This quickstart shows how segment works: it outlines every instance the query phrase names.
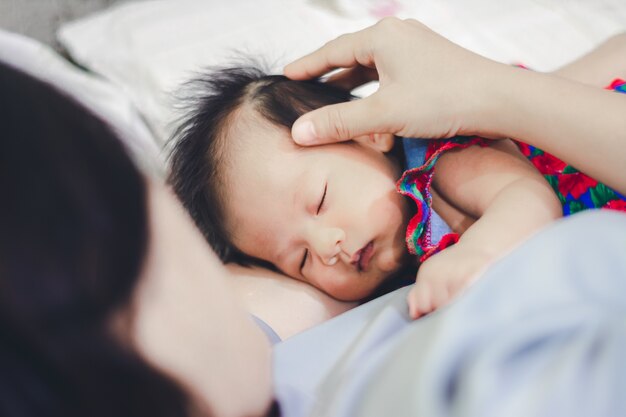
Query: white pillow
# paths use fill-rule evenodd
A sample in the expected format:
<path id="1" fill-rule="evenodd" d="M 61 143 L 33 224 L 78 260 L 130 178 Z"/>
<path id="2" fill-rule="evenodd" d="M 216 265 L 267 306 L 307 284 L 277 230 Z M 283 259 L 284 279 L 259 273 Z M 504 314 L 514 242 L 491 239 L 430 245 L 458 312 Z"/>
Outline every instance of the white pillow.
<path id="1" fill-rule="evenodd" d="M 228 63 L 236 51 L 265 59 L 275 72 L 280 72 L 284 63 L 318 47 L 324 42 L 347 30 L 356 30 L 370 24 L 372 20 L 350 20 L 336 16 L 320 8 L 311 6 L 300 0 L 241 0 L 231 1 L 162 0 L 124 4 L 109 10 L 62 26 L 58 34 L 59 40 L 77 62 L 107 77 L 129 94 L 162 141 L 168 138 L 173 118 L 171 92 L 203 67 Z"/>
<path id="2" fill-rule="evenodd" d="M 24 36 L 0 30 L 0 60 L 12 66 L 54 85 L 79 101 L 108 123 L 117 131 L 137 163 L 145 172 L 161 177 L 165 169 L 160 149 L 153 136 L 130 100 L 117 88 L 108 82 L 84 71 L 68 62 L 47 46 Z"/>

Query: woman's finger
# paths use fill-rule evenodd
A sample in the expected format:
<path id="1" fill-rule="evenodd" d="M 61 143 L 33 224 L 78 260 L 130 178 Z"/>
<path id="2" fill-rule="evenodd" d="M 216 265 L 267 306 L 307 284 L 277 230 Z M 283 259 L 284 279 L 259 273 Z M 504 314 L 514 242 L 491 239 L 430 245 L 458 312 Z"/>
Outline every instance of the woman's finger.
<path id="1" fill-rule="evenodd" d="M 310 79 L 318 77 L 336 68 L 347 68 L 359 65 L 369 67 L 373 67 L 373 55 L 370 47 L 371 43 L 367 41 L 369 33 L 375 25 L 357 32 L 342 35 L 328 42 L 323 46 L 317 50 L 287 65 L 284 69 L 284 74 L 291 79 L 298 80 Z"/>
<path id="2" fill-rule="evenodd" d="M 353 101 L 326 106 L 312 111 L 299 118 L 292 127 L 292 136 L 296 143 L 307 146 L 339 142 L 349 140 L 355 137 L 372 133 L 393 133 L 392 129 L 388 126 L 383 125 L 377 117 L 381 112 L 381 107 L 378 103 L 379 94 L 375 93 L 371 96 Z"/>

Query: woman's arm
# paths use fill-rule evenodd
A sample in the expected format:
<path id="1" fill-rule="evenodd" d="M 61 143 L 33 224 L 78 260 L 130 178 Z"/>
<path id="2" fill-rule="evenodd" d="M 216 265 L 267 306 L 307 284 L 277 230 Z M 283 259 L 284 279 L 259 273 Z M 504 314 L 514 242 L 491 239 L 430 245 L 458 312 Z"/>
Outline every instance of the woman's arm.
<path id="1" fill-rule="evenodd" d="M 626 79 L 626 32 L 610 38 L 598 47 L 589 53 L 553 72 L 552 74 L 574 81 L 601 88 L 606 87 L 609 82 L 616 78 Z"/>
<path id="2" fill-rule="evenodd" d="M 623 193 L 626 191 L 626 95 L 620 94 L 589 86 L 562 78 L 523 70 L 514 70 L 520 74 L 503 75 L 510 84 L 508 89 L 504 88 L 494 94 L 499 96 L 494 102 L 490 117 L 492 121 L 489 130 L 513 138 L 519 139 L 555 155 L 581 171 Z"/>
<path id="3" fill-rule="evenodd" d="M 416 285 L 408 295 L 409 310 L 412 317 L 416 318 L 441 306 L 471 282 L 490 263 L 504 254 L 538 230 L 562 215 L 562 207 L 551 186 L 510 140 L 495 141 L 488 147 L 473 146 L 458 150 L 449 151 L 440 157 L 433 180 L 433 187 L 446 202 L 470 216 L 478 219 L 462 235 L 458 243 L 425 261 L 418 272 Z"/>
<path id="4" fill-rule="evenodd" d="M 545 99 L 536 101 L 537 109 L 543 109 L 540 113 L 534 112 L 541 120 L 533 122 L 536 116 L 524 121 L 524 113 L 513 110 L 508 113 L 514 119 L 518 134 L 512 130 L 510 136 L 539 147 L 558 156 L 580 170 L 600 181 L 612 177 L 608 184 L 624 193 L 626 186 L 626 96 L 603 90 L 615 78 L 626 79 L 626 32 L 611 37 L 595 49 L 552 73 L 567 83 L 572 82 L 583 84 L 578 91 L 574 85 L 564 85 L 544 79 L 530 85 L 531 90 L 547 89 L 542 92 L 537 91 L 537 96 Z M 544 139 L 547 135 L 557 135 L 549 143 Z M 577 94 L 569 94 L 568 89 L 575 89 Z M 578 148 L 579 146 L 588 148 L 586 152 Z M 614 102 L 614 106 L 609 104 L 609 100 Z M 590 118 L 594 120 L 581 123 Z"/>

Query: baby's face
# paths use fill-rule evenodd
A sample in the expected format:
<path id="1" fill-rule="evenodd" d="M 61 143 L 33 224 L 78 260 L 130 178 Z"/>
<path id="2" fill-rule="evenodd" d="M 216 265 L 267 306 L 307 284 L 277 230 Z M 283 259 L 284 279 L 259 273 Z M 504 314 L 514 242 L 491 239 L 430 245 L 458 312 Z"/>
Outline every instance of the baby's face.
<path id="1" fill-rule="evenodd" d="M 370 294 L 382 281 L 400 268 L 407 255 L 404 242 L 405 230 L 409 215 L 406 200 L 396 192 L 395 184 L 400 175 L 400 170 L 383 151 L 387 144 L 359 143 L 353 142 L 306 148 L 299 147 L 291 140 L 288 130 L 266 125 L 259 127 L 257 123 L 254 129 L 239 129 L 231 139 L 234 149 L 229 159 L 232 163 L 227 170 L 228 194 L 226 205 L 227 218 L 226 225 L 235 245 L 245 253 L 270 262 L 291 277 L 308 283 L 341 300 L 359 300 Z"/>

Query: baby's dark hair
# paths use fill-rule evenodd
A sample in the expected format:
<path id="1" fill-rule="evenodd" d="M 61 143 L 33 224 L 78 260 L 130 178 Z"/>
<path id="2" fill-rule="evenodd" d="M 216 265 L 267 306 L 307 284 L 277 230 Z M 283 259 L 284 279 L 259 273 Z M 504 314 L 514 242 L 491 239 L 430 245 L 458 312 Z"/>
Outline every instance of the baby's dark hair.
<path id="1" fill-rule="evenodd" d="M 228 192 L 224 173 L 229 154 L 229 128 L 236 123 L 243 105 L 250 109 L 258 116 L 276 126 L 290 129 L 297 118 L 307 112 L 326 105 L 349 101 L 354 97 L 349 92 L 319 81 L 294 81 L 280 75 L 270 75 L 256 65 L 212 69 L 187 83 L 184 90 L 190 92 L 182 99 L 185 113 L 171 139 L 170 168 L 169 181 L 178 196 L 209 243 L 222 261 L 239 263 L 243 265 L 258 264 L 268 266 L 266 263 L 241 252 L 232 242 L 225 227 L 225 200 Z"/>

